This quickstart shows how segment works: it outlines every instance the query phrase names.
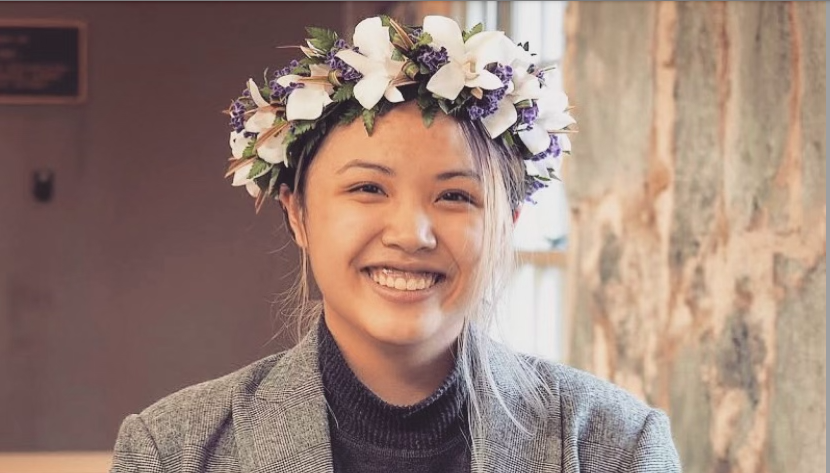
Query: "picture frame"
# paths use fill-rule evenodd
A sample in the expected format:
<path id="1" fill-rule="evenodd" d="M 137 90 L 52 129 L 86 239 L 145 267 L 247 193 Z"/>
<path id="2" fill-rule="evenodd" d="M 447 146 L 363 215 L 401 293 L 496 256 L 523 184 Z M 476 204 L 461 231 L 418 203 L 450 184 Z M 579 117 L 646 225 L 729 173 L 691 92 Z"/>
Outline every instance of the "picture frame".
<path id="1" fill-rule="evenodd" d="M 88 35 L 86 23 L 78 20 L 48 19 L 14 19 L 0 18 L 0 104 L 55 104 L 76 105 L 87 101 Z"/>

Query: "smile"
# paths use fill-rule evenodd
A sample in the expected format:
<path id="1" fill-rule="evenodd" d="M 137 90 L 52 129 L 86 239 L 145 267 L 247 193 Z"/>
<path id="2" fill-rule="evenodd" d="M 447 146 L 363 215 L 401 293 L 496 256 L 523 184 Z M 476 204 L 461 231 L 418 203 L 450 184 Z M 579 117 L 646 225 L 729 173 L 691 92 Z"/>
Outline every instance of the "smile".
<path id="1" fill-rule="evenodd" d="M 366 271 L 372 280 L 377 284 L 381 286 L 402 291 L 419 291 L 429 289 L 442 280 L 443 276 L 435 273 L 404 271 L 388 268 L 367 268 Z"/>

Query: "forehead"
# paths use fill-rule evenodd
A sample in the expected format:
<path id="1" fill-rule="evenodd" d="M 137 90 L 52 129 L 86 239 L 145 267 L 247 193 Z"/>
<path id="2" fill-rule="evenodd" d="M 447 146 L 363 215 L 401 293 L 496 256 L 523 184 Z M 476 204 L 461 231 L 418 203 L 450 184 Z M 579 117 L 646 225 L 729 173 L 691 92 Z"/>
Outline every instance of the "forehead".
<path id="1" fill-rule="evenodd" d="M 376 119 L 374 130 L 371 136 L 367 133 L 363 121 L 359 118 L 348 125 L 338 127 L 331 131 L 315 157 L 313 167 L 333 169 L 338 165 L 356 159 L 375 161 L 394 168 L 403 167 L 430 170 L 466 168 L 473 168 L 475 164 L 469 146 L 459 125 L 455 120 L 439 112 L 429 128 L 424 125 L 420 109 L 412 102 L 394 108 L 386 114 Z"/>

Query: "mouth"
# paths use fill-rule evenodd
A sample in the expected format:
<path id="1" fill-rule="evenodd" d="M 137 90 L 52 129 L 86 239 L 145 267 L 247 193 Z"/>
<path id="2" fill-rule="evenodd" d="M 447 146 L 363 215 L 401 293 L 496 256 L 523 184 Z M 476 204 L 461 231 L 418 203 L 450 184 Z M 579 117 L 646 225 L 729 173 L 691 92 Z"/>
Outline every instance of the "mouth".
<path id="1" fill-rule="evenodd" d="M 427 290 L 442 282 L 446 279 L 445 275 L 438 273 L 422 271 L 406 271 L 398 269 L 386 267 L 368 267 L 363 270 L 375 284 L 383 287 L 400 291 L 406 291 L 410 292 Z"/>

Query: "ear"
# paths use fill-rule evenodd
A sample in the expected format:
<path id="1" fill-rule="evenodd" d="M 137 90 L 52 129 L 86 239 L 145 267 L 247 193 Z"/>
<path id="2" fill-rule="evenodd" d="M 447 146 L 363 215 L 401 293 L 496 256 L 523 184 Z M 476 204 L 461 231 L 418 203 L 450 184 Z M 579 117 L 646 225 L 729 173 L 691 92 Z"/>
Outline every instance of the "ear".
<path id="1" fill-rule="evenodd" d="M 305 229 L 303 223 L 301 206 L 300 206 L 298 197 L 284 184 L 280 186 L 279 196 L 279 200 L 285 213 L 293 237 L 297 244 L 302 248 L 307 248 L 307 243 Z"/>
<path id="2" fill-rule="evenodd" d="M 519 217 L 522 209 L 522 205 L 521 204 L 513 210 L 513 222 L 514 226 L 516 224 Z"/>

